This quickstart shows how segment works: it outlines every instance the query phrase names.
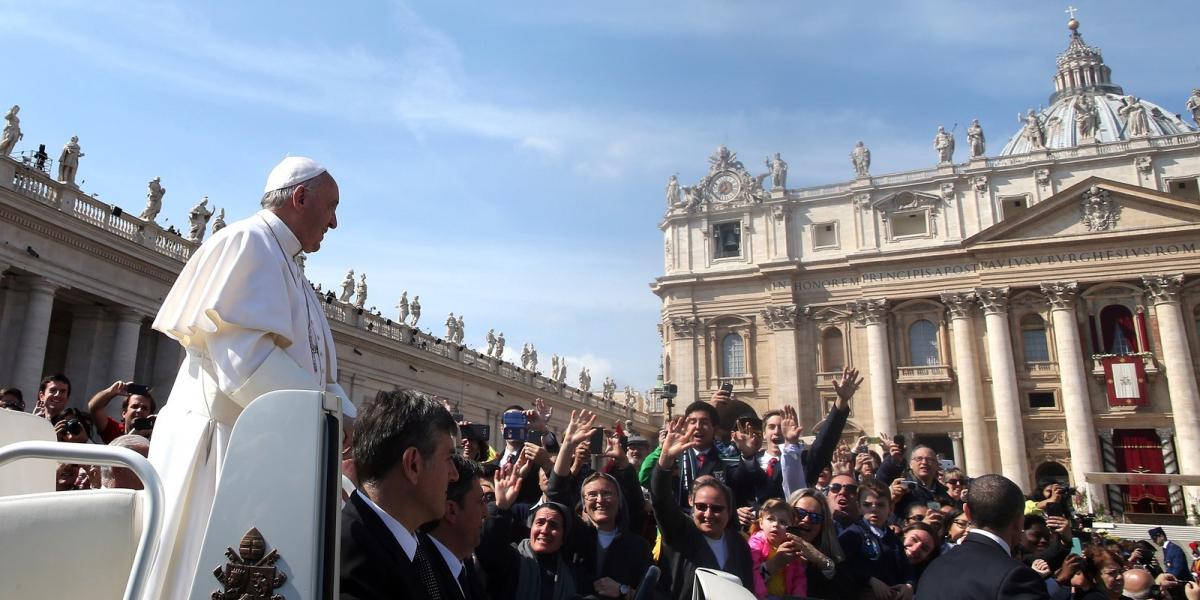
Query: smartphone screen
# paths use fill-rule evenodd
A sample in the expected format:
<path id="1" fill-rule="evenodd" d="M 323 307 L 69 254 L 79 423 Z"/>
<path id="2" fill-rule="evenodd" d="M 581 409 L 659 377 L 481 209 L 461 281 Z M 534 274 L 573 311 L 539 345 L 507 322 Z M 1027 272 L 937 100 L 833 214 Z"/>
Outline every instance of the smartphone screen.
<path id="1" fill-rule="evenodd" d="M 1080 539 L 1076 537 L 1072 539 L 1072 546 L 1071 553 L 1081 557 L 1083 556 L 1083 551 Z"/>
<path id="2" fill-rule="evenodd" d="M 592 454 L 597 455 L 604 453 L 604 430 L 601 428 L 594 428 L 589 439 L 589 450 Z"/>

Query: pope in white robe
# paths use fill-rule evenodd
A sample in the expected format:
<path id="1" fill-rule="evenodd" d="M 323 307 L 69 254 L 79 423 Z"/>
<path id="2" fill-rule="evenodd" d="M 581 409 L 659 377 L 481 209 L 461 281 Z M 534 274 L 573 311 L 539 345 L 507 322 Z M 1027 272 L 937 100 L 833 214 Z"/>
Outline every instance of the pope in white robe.
<path id="1" fill-rule="evenodd" d="M 343 399 L 343 412 L 353 415 L 353 408 L 337 381 L 335 347 L 322 307 L 296 259 L 297 254 L 317 251 L 326 230 L 336 227 L 337 184 L 324 168 L 308 158 L 288 157 L 271 172 L 263 197 L 264 209 L 219 231 L 193 254 L 167 296 L 152 327 L 181 343 L 187 353 L 164 409 L 159 413 L 149 459 L 162 480 L 165 497 L 164 522 L 146 599 L 188 598 L 232 428 L 239 414 L 252 401 L 266 392 L 287 389 L 331 391 Z"/>

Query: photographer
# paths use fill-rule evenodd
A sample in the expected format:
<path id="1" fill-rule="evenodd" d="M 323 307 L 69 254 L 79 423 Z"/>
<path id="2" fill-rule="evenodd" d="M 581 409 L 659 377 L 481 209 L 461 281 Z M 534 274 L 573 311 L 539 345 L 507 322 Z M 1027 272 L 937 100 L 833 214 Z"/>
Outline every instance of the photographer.
<path id="1" fill-rule="evenodd" d="M 88 409 L 97 427 L 102 441 L 106 444 L 127 433 L 142 436 L 150 440 L 156 418 L 157 406 L 147 387 L 130 382 L 116 381 L 107 388 L 95 394 L 88 402 Z M 121 409 L 121 418 L 119 422 L 109 417 L 106 410 L 111 401 L 118 396 L 125 396 Z"/>
<path id="2" fill-rule="evenodd" d="M 69 379 L 64 374 L 53 374 L 43 378 L 39 386 L 39 391 L 37 401 L 33 410 L 34 415 L 53 420 L 63 412 L 69 401 L 71 384 Z"/>
<path id="3" fill-rule="evenodd" d="M 902 466 L 903 446 L 898 437 L 888 445 L 889 456 L 880 467 L 876 476 L 880 481 L 891 482 L 892 498 L 897 513 L 903 514 L 908 505 L 915 502 L 926 504 L 948 495 L 948 488 L 939 481 L 940 466 L 934 449 L 921 445 L 916 446 L 911 452 L 908 470 L 901 475 L 899 471 Z M 881 438 L 887 444 L 890 440 L 881 434 Z"/>
<path id="4" fill-rule="evenodd" d="M 90 418 L 75 408 L 68 408 L 50 419 L 59 441 L 71 443 L 90 443 L 92 432 L 92 423 Z"/>
<path id="5" fill-rule="evenodd" d="M 554 410 L 546 406 L 545 401 L 539 398 L 535 400 L 533 409 L 524 409 L 518 405 L 508 406 L 502 416 L 503 438 L 505 442 L 504 452 L 491 462 L 497 468 L 516 463 L 523 453 L 530 459 L 535 459 L 530 468 L 521 473 L 522 483 L 516 505 L 531 505 L 540 499 L 541 491 L 539 484 L 540 474 L 549 472 L 553 462 L 543 445 L 558 445 L 548 430 L 548 424 Z"/>
<path id="6" fill-rule="evenodd" d="M 0 388 L 0 410 L 13 410 L 19 412 L 25 412 L 25 404 L 21 390 L 12 387 Z"/>

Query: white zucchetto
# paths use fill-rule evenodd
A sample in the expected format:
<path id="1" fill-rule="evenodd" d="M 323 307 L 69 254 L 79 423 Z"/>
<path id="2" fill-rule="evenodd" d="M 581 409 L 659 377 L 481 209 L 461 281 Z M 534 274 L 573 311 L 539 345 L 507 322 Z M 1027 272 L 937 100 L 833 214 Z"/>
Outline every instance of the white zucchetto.
<path id="1" fill-rule="evenodd" d="M 268 176 L 264 190 L 264 194 L 273 191 L 281 189 L 304 182 L 328 171 L 323 166 L 310 158 L 290 156 L 285 158 L 273 168 Z"/>

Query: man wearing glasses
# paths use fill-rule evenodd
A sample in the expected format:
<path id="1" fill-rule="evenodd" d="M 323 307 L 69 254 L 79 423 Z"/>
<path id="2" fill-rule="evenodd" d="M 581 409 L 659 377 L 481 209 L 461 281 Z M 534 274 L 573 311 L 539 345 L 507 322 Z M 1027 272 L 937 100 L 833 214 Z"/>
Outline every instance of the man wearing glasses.
<path id="1" fill-rule="evenodd" d="M 930 447 L 917 445 L 910 455 L 909 470 L 898 476 L 899 465 L 895 459 L 890 458 L 884 462 L 879 471 L 878 478 L 882 481 L 890 481 L 893 499 L 898 514 L 904 514 L 910 504 L 915 502 L 926 504 L 948 494 L 948 488 L 937 479 L 940 467 L 936 453 Z"/>
<path id="2" fill-rule="evenodd" d="M 848 527 L 860 519 L 858 488 L 857 482 L 851 473 L 839 473 L 832 478 L 828 487 L 828 496 L 836 527 L 836 533 L 840 534 Z"/>

